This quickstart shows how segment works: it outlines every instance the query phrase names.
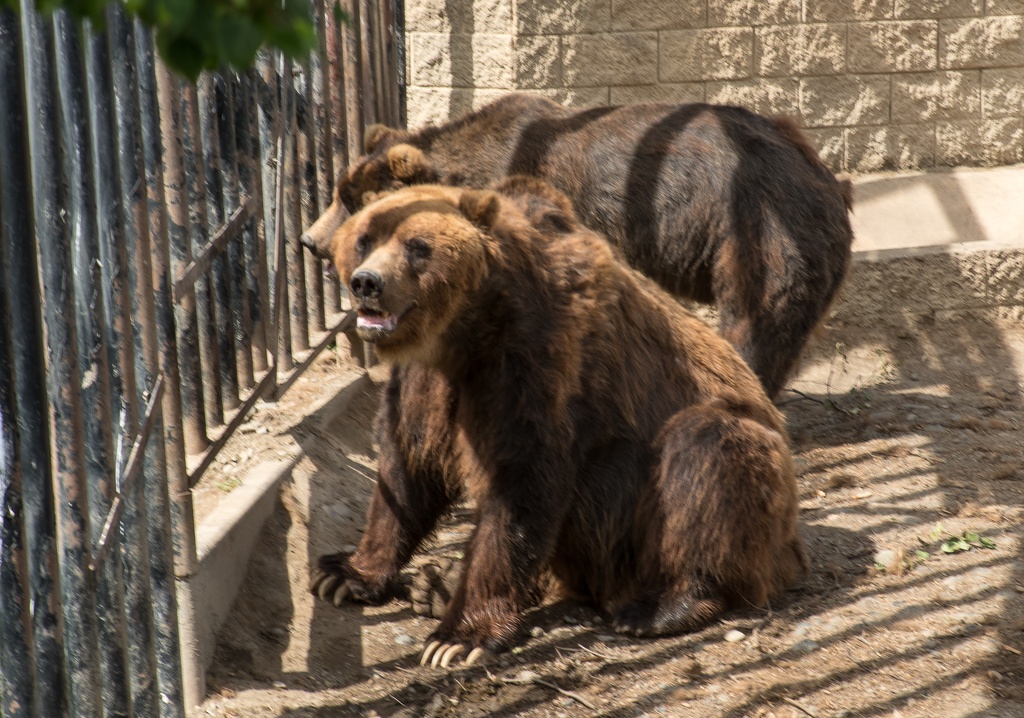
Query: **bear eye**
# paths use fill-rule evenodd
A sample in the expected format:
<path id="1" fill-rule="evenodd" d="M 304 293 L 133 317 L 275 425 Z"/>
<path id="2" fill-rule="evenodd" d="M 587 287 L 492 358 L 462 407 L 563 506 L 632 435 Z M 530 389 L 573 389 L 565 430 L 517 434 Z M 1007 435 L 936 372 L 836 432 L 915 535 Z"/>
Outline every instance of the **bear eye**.
<path id="1" fill-rule="evenodd" d="M 369 238 L 366 234 L 362 234 L 356 239 L 355 248 L 358 258 L 364 258 L 369 246 Z"/>
<path id="2" fill-rule="evenodd" d="M 427 260 L 431 255 L 431 249 L 429 245 L 421 239 L 415 238 L 406 242 L 405 246 L 410 262 L 414 263 Z"/>

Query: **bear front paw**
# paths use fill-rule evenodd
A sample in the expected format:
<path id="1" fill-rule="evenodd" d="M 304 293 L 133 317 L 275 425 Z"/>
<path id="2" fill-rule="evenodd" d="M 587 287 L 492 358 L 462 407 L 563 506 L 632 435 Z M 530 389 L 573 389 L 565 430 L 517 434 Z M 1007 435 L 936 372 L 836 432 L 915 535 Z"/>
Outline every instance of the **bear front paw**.
<path id="1" fill-rule="evenodd" d="M 388 586 L 386 582 L 371 582 L 366 580 L 351 566 L 350 559 L 351 554 L 340 552 L 339 553 L 323 555 L 318 560 L 316 568 L 312 572 L 309 587 L 311 592 L 322 600 L 331 602 L 337 607 L 346 601 L 375 604 L 385 601 L 389 596 Z"/>

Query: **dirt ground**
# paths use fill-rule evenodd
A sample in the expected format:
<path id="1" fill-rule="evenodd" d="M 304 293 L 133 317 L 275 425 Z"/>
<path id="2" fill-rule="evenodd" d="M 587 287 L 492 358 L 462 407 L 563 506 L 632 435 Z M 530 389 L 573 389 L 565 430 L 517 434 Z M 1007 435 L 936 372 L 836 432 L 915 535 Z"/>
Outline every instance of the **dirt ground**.
<path id="1" fill-rule="evenodd" d="M 782 398 L 798 463 L 802 529 L 814 567 L 809 575 L 768 609 L 734 612 L 700 633 L 654 641 L 619 637 L 590 609 L 565 603 L 544 606 L 527 617 L 529 634 L 518 648 L 479 667 L 446 671 L 418 667 L 417 658 L 434 622 L 414 616 L 406 603 L 336 609 L 307 594 L 308 567 L 319 554 L 356 544 L 375 474 L 371 434 L 377 387 L 367 381 L 339 394 L 353 372 L 329 352 L 275 405 L 263 405 L 206 484 L 205 503 L 231 488 L 250 463 L 303 453 L 254 554 L 245 585 L 221 635 L 201 716 L 319 718 L 338 716 L 776 716 L 1024 717 L 1024 409 L 1020 396 L 1024 366 L 1024 324 L 989 313 L 951 312 L 858 323 L 835 321 L 818 337 L 798 379 Z M 457 556 L 465 521 L 443 530 L 431 550 Z"/>

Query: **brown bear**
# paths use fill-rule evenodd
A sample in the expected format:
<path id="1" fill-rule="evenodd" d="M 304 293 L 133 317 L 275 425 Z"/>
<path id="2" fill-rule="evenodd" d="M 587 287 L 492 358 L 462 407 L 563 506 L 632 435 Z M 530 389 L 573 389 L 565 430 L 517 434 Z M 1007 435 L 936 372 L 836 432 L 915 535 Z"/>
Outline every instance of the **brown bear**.
<path id="1" fill-rule="evenodd" d="M 407 188 L 381 198 L 347 220 L 333 238 L 333 260 L 349 286 L 360 334 L 394 367 L 379 421 L 380 469 L 363 539 L 355 552 L 321 557 L 310 588 L 323 599 L 379 602 L 390 596 L 391 582 L 448 508 L 465 493 L 475 506 L 475 521 L 457 588 L 421 659 L 445 667 L 462 653 L 469 664 L 485 651 L 502 651 L 515 641 L 526 609 L 538 603 L 540 576 L 553 576 L 567 594 L 592 603 L 611 618 L 618 630 L 637 635 L 657 635 L 698 629 L 730 606 L 762 606 L 801 573 L 805 560 L 797 528 L 797 489 L 782 418 L 735 349 L 645 277 L 618 260 L 609 244 L 577 221 L 566 198 L 536 179 L 513 178 L 489 192 L 431 185 Z"/>
<path id="2" fill-rule="evenodd" d="M 301 241 L 329 260 L 331 237 L 346 216 L 380 193 L 411 184 L 432 183 L 481 188 L 517 173 L 543 178 L 567 195 L 582 223 L 604 235 L 622 251 L 627 261 L 677 295 L 719 307 L 721 333 L 736 347 L 761 380 L 770 398 L 777 395 L 794 369 L 808 337 L 828 309 L 847 272 L 853 237 L 848 215 L 851 199 L 849 182 L 836 181 L 791 119 L 768 119 L 738 107 L 706 105 L 637 105 L 570 110 L 543 97 L 512 94 L 458 120 L 412 133 L 375 126 L 366 131 L 366 155 L 338 177 L 334 203 L 304 235 Z"/>

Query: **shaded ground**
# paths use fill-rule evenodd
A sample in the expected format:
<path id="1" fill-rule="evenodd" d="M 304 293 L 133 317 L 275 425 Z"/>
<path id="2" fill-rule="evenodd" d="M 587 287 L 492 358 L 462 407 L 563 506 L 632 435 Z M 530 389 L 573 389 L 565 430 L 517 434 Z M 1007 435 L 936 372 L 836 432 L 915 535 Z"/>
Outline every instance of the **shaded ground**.
<path id="1" fill-rule="evenodd" d="M 531 634 L 518 649 L 485 666 L 449 672 L 418 668 L 417 657 L 433 622 L 413 616 L 405 603 L 339 610 L 314 601 L 306 590 L 308 565 L 317 555 L 357 542 L 375 470 L 370 428 L 376 404 L 375 389 L 367 387 L 338 415 L 342 368 L 328 355 L 274 408 L 262 408 L 229 456 L 270 457 L 301 448 L 304 454 L 261 541 L 234 611 L 221 633 L 207 702 L 196 712 L 214 716 L 572 716 L 1024 716 L 1024 559 L 1020 545 L 1024 514 L 1024 413 L 1019 396 L 1024 369 L 1024 330 L 1019 321 L 989 312 L 932 312 L 910 318 L 836 322 L 821 335 L 793 389 L 782 397 L 798 462 L 803 531 L 814 566 L 810 575 L 768 610 L 737 612 L 698 634 L 659 640 L 620 639 L 592 612 L 571 604 L 548 605 L 528 617 Z M 459 523 L 442 533 L 434 549 L 458 555 Z M 966 532 L 974 548 L 944 554 L 941 544 Z M 736 642 L 723 639 L 733 629 L 744 635 Z"/>

